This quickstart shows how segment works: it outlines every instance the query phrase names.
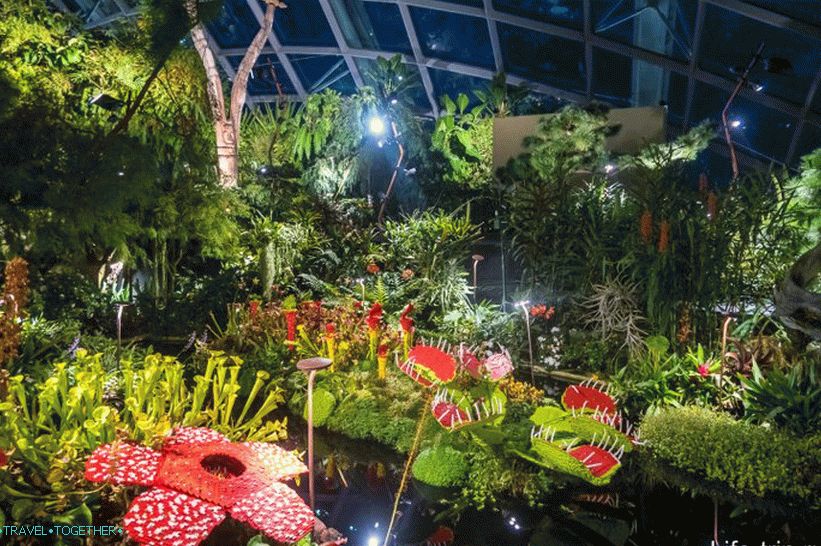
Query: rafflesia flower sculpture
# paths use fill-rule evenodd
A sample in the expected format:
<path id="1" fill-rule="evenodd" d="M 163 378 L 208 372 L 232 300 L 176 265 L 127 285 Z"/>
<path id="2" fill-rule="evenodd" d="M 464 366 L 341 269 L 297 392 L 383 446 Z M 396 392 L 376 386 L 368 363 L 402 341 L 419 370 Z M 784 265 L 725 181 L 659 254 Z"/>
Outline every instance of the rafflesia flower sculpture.
<path id="1" fill-rule="evenodd" d="M 310 509 L 295 492 L 281 481 L 308 471 L 295 455 L 272 444 L 257 442 L 234 443 L 218 432 L 205 428 L 179 428 L 167 438 L 159 451 L 140 445 L 128 443 L 108 444 L 97 448 L 86 462 L 85 478 L 90 481 L 136 486 L 150 486 L 149 490 L 136 497 L 123 519 L 123 526 L 129 537 L 139 543 L 167 546 L 194 546 L 204 540 L 229 514 L 235 519 L 246 523 L 279 542 L 289 543 L 298 541 L 314 528 L 315 519 Z"/>

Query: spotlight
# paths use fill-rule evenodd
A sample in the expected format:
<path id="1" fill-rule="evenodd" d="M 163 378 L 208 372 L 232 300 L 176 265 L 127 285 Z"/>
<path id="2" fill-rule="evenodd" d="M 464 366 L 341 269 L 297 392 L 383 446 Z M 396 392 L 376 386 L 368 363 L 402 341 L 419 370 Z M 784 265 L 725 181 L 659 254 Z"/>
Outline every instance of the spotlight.
<path id="1" fill-rule="evenodd" d="M 608 174 L 609 174 L 615 171 L 616 169 L 616 165 L 612 164 L 606 164 L 604 167 L 604 172 Z"/>
<path id="2" fill-rule="evenodd" d="M 105 93 L 101 93 L 88 100 L 88 105 L 94 105 L 105 110 L 113 112 L 120 110 L 125 103 Z"/>
<path id="3" fill-rule="evenodd" d="M 415 175 L 417 171 L 417 170 L 414 166 L 414 168 L 405 169 L 404 172 L 405 175 L 409 177 Z"/>
<path id="4" fill-rule="evenodd" d="M 378 546 L 379 544 L 379 540 L 376 536 L 372 536 L 368 538 L 367 546 Z"/>
<path id="5" fill-rule="evenodd" d="M 742 121 L 738 119 L 732 119 L 729 124 L 731 128 L 741 128 L 742 126 Z"/>
<path id="6" fill-rule="evenodd" d="M 755 82 L 751 82 L 750 85 L 752 89 L 756 92 L 760 92 L 764 90 L 764 85 L 760 83 Z"/>
<path id="7" fill-rule="evenodd" d="M 385 122 L 382 118 L 377 115 L 373 115 L 368 122 L 368 127 L 371 134 L 375 136 L 380 136 L 384 134 L 386 127 Z"/>

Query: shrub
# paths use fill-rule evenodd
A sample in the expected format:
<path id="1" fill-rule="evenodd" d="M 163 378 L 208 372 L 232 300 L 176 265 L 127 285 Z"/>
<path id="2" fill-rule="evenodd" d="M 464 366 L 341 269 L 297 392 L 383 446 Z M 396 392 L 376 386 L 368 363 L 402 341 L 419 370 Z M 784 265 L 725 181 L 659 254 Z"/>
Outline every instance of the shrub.
<path id="1" fill-rule="evenodd" d="M 810 504 L 811 509 L 818 508 L 821 495 L 821 482 L 818 478 L 818 462 L 821 458 L 821 435 L 799 438 L 787 433 L 737 421 L 727 415 L 703 408 L 689 407 L 670 408 L 646 417 L 641 428 L 643 438 L 651 448 L 651 459 L 683 472 L 690 478 L 706 479 L 715 484 L 727 486 L 734 495 L 753 504 L 757 501 L 783 499 L 792 503 Z"/>
<path id="2" fill-rule="evenodd" d="M 462 452 L 449 446 L 438 446 L 423 450 L 416 459 L 412 467 L 413 477 L 422 482 L 431 485 L 441 487 L 451 487 L 459 485 L 464 481 L 468 471 L 468 464 L 466 458 Z"/>

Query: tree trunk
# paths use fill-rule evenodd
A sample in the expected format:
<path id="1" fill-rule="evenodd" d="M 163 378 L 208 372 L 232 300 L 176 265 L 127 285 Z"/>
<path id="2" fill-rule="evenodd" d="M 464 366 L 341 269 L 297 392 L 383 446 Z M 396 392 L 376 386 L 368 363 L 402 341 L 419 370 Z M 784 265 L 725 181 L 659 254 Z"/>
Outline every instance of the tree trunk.
<path id="1" fill-rule="evenodd" d="M 232 85 L 228 112 L 226 112 L 222 83 L 213 53 L 208 45 L 204 29 L 201 23 L 196 25 L 191 32 L 193 43 L 203 62 L 207 80 L 207 91 L 215 130 L 217 151 L 217 167 L 221 186 L 228 188 L 234 187 L 238 184 L 239 156 L 239 142 L 242 110 L 247 96 L 247 88 L 250 74 L 263 48 L 272 27 L 276 7 L 284 8 L 286 6 L 277 0 L 266 0 L 267 4 L 262 25 L 249 46 L 240 64 Z"/>
<path id="2" fill-rule="evenodd" d="M 795 330 L 815 340 L 821 340 L 821 296 L 806 289 L 821 272 L 821 243 L 801 256 L 775 290 L 774 299 L 776 314 L 788 328 Z"/>

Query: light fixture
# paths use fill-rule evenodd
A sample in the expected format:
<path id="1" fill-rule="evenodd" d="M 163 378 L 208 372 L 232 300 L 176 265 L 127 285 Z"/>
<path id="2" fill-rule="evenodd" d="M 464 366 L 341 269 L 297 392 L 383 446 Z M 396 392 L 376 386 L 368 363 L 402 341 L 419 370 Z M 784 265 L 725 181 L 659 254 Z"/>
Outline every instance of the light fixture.
<path id="1" fill-rule="evenodd" d="M 372 115 L 368 121 L 368 128 L 371 134 L 375 136 L 380 136 L 384 134 L 386 129 L 386 125 L 384 120 L 378 115 Z"/>
<path id="2" fill-rule="evenodd" d="M 109 95 L 104 93 L 101 93 L 88 100 L 88 105 L 94 105 L 105 110 L 113 112 L 120 110 L 125 105 L 122 101 Z"/>
<path id="3" fill-rule="evenodd" d="M 379 545 L 379 541 L 377 537 L 373 536 L 372 536 L 368 538 L 367 546 L 377 546 Z"/>
<path id="4" fill-rule="evenodd" d="M 608 174 L 613 173 L 616 169 L 616 165 L 609 163 L 604 166 L 604 172 Z"/>
<path id="5" fill-rule="evenodd" d="M 742 121 L 739 119 L 734 119 L 730 121 L 729 126 L 732 128 L 738 128 L 742 127 Z"/>

